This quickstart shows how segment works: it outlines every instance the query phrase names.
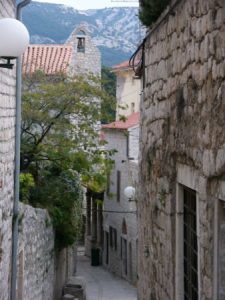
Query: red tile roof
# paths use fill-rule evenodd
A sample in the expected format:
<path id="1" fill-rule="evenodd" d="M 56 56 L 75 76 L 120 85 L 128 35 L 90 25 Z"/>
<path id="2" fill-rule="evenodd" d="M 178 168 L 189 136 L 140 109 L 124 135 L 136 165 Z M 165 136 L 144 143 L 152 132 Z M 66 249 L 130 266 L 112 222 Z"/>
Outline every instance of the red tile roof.
<path id="1" fill-rule="evenodd" d="M 140 113 L 138 112 L 137 112 L 127 117 L 126 121 L 116 121 L 109 124 L 103 125 L 102 128 L 105 129 L 127 129 L 139 124 Z"/>
<path id="2" fill-rule="evenodd" d="M 48 74 L 53 74 L 61 72 L 66 72 L 69 65 L 71 61 L 72 51 L 72 45 L 29 45 L 23 56 L 23 74 L 31 74 L 37 70 L 41 70 Z"/>
<path id="3" fill-rule="evenodd" d="M 131 69 L 130 65 L 129 64 L 129 60 L 125 61 L 119 64 L 113 66 L 112 69 L 114 71 L 120 70 L 123 69 Z"/>

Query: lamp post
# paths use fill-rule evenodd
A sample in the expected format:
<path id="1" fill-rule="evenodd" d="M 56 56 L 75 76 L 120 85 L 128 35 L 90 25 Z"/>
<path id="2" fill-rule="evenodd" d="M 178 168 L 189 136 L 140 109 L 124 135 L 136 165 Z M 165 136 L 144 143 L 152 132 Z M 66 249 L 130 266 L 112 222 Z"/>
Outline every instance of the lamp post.
<path id="1" fill-rule="evenodd" d="M 17 261 L 18 233 L 18 225 L 19 203 L 19 184 L 20 162 L 20 139 L 21 117 L 21 60 L 20 56 L 24 53 L 29 43 L 29 34 L 26 28 L 23 23 L 19 21 L 21 18 L 21 12 L 22 8 L 31 2 L 31 0 L 24 0 L 17 5 L 17 20 L 12 18 L 8 18 L 0 19 L 0 58 L 7 61 L 4 63 L 0 63 L 0 68 L 13 69 L 13 64 L 11 60 L 17 59 L 16 78 L 16 92 L 15 135 L 15 159 L 14 182 L 14 199 L 13 208 L 12 231 L 12 251 L 11 274 L 11 281 L 10 300 L 16 300 Z"/>

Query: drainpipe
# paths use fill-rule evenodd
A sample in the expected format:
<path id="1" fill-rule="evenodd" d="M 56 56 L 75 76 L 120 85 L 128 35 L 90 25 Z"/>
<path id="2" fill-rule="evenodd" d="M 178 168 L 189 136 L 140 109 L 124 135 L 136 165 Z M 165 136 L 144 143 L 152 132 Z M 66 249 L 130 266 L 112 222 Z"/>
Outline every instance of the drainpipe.
<path id="1" fill-rule="evenodd" d="M 22 76 L 21 57 L 18 57 L 16 67 L 16 109 L 15 132 L 15 160 L 14 183 L 14 197 L 13 210 L 12 233 L 12 247 L 11 282 L 11 287 L 10 300 L 16 300 L 17 296 L 16 295 L 17 267 L 17 258 L 18 236 L 18 227 L 19 205 L 19 185 L 20 163 L 20 147 L 21 141 L 20 143 L 21 135 L 21 92 Z M 22 20 L 22 8 L 29 4 L 32 0 L 24 0 L 17 5 L 16 16 L 17 20 Z"/>

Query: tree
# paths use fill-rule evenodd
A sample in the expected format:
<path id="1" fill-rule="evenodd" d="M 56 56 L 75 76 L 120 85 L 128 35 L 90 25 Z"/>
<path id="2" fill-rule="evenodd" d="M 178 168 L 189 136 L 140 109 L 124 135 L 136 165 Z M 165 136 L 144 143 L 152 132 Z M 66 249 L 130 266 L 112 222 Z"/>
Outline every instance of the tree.
<path id="1" fill-rule="evenodd" d="M 21 154 L 21 171 L 26 172 L 31 172 L 36 178 L 40 169 L 47 166 L 49 162 L 53 162 L 63 168 L 68 167 L 81 172 L 83 168 L 87 169 L 93 158 L 98 152 L 98 145 L 97 141 L 99 132 L 96 129 L 98 121 L 102 118 L 100 109 L 101 101 L 108 99 L 106 93 L 100 88 L 96 78 L 92 77 L 85 79 L 81 77 L 69 78 L 62 75 L 51 78 L 43 74 L 33 74 L 32 78 L 25 78 L 24 82 L 21 137 L 22 139 Z"/>
<path id="2" fill-rule="evenodd" d="M 116 75 L 112 72 L 110 68 L 104 66 L 103 65 L 101 74 L 102 80 L 102 87 L 105 92 L 111 97 L 110 101 L 103 101 L 102 104 L 102 120 L 101 118 L 103 124 L 109 123 L 115 120 L 116 110 Z"/>
<path id="3" fill-rule="evenodd" d="M 23 93 L 21 141 L 21 173 L 30 173 L 34 181 L 34 185 L 30 186 L 29 192 L 25 187 L 26 195 L 20 195 L 23 200 L 29 195 L 29 203 L 35 206 L 47 208 L 52 216 L 56 234 L 56 246 L 61 248 L 73 243 L 78 234 L 78 226 L 81 216 L 81 179 L 86 185 L 88 181 L 92 182 L 92 188 L 98 190 L 100 185 L 105 183 L 110 157 L 99 148 L 99 121 L 102 115 L 101 106 L 102 101 L 108 102 L 111 98 L 101 87 L 99 80 L 91 75 L 85 78 L 80 76 L 71 78 L 62 74 L 58 74 L 50 77 L 38 71 L 30 77 L 24 78 Z M 74 225 L 74 214 L 76 214 L 76 221 Z"/>
<path id="4" fill-rule="evenodd" d="M 163 11 L 171 1 L 172 0 L 141 0 L 140 3 L 139 18 L 141 21 L 143 25 L 148 26 L 152 25 L 158 18 Z"/>

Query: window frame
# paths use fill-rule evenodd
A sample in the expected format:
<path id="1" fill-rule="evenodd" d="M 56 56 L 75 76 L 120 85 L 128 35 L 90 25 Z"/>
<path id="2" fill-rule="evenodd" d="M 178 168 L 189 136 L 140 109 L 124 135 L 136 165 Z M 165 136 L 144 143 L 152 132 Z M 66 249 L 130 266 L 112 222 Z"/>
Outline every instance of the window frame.
<path id="1" fill-rule="evenodd" d="M 176 199 L 176 253 L 175 276 L 175 300 L 184 300 L 184 235 L 183 231 L 184 215 L 184 188 L 190 189 L 196 191 L 196 228 L 197 238 L 198 260 L 198 299 L 200 299 L 201 293 L 201 285 L 200 282 L 201 278 L 200 250 L 200 238 L 199 205 L 199 184 L 200 176 L 198 172 L 194 169 L 186 165 L 178 164 L 177 169 Z"/>
<path id="2" fill-rule="evenodd" d="M 119 170 L 117 170 L 117 175 L 116 179 L 117 183 L 116 190 L 116 196 L 117 202 L 120 202 L 121 186 L 121 171 Z"/>

